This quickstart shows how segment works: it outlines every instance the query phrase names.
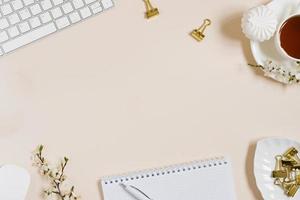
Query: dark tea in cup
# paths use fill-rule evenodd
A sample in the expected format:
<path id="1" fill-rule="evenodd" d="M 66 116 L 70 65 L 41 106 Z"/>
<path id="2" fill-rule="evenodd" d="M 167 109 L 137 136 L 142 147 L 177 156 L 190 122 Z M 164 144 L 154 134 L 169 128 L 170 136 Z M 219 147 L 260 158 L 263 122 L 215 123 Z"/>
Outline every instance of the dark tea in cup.
<path id="1" fill-rule="evenodd" d="M 300 15 L 295 15 L 286 20 L 281 26 L 279 32 L 280 38 L 280 47 L 284 50 L 287 55 L 295 59 L 300 59 Z"/>

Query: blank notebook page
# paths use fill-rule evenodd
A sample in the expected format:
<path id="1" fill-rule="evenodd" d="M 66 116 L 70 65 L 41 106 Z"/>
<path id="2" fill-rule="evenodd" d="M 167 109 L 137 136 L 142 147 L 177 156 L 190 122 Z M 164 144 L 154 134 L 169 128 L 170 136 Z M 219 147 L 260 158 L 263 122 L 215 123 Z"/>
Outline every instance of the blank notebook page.
<path id="1" fill-rule="evenodd" d="M 214 159 L 204 160 L 185 164 L 171 166 L 163 168 L 142 171 L 119 176 L 104 177 L 101 182 L 104 200 L 135 200 L 120 185 L 120 183 L 137 187 L 154 200 L 236 200 L 231 164 L 227 158 L 218 158 Z"/>

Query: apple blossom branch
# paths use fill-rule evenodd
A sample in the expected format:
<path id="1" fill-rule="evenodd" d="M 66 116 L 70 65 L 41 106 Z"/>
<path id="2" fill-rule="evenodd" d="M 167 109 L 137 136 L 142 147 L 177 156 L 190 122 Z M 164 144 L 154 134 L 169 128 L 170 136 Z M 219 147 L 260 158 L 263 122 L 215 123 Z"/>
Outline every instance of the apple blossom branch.
<path id="1" fill-rule="evenodd" d="M 74 190 L 74 186 L 68 186 L 66 178 L 65 171 L 67 165 L 69 161 L 70 160 L 66 157 L 62 160 L 58 166 L 54 167 L 50 167 L 48 162 L 44 156 L 43 155 L 44 146 L 43 145 L 39 145 L 33 154 L 33 164 L 38 167 L 42 175 L 46 177 L 50 181 L 50 185 L 48 189 L 44 190 L 45 198 L 48 200 L 48 199 L 55 200 L 79 200 L 79 197 L 75 194 Z"/>

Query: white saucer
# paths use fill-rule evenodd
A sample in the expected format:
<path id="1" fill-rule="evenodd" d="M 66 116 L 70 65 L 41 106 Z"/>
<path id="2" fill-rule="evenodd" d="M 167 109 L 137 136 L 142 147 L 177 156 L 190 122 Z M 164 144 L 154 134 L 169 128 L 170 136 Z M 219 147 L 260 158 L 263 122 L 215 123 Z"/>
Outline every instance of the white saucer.
<path id="1" fill-rule="evenodd" d="M 255 60 L 259 66 L 260 65 L 265 66 L 268 61 L 272 61 L 282 68 L 286 71 L 291 72 L 294 74 L 300 74 L 300 68 L 298 64 L 294 61 L 288 59 L 282 56 L 277 50 L 275 46 L 274 35 L 270 40 L 262 42 L 251 41 L 251 50 Z M 279 24 L 295 11 L 295 10 L 300 4 L 300 0 L 272 0 L 269 4 L 265 5 L 272 10 L 276 14 L 277 18 Z M 287 83 L 283 78 L 279 76 L 275 73 L 271 73 L 267 72 L 265 75 L 283 83 Z"/>
<path id="2" fill-rule="evenodd" d="M 275 155 L 282 155 L 285 151 L 291 147 L 295 147 L 296 149 L 300 150 L 300 143 L 292 140 L 279 138 L 268 138 L 270 139 L 265 139 L 258 141 L 256 148 L 255 156 L 254 161 L 254 172 L 257 186 L 259 189 L 264 199 L 265 200 L 300 200 L 300 191 L 297 192 L 295 196 L 291 198 L 285 195 L 283 190 L 278 186 L 274 184 L 274 180 L 271 176 L 272 172 L 275 167 Z"/>

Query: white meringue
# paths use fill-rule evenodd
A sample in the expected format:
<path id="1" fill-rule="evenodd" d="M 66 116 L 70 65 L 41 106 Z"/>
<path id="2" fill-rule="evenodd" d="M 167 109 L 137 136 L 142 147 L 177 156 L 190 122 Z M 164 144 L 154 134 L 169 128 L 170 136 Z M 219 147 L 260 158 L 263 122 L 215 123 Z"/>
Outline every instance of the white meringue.
<path id="1" fill-rule="evenodd" d="M 276 16 L 271 9 L 264 5 L 263 5 L 251 9 L 244 13 L 242 20 L 242 28 L 243 32 L 250 40 L 262 42 L 270 39 L 275 33 L 278 23 Z"/>

